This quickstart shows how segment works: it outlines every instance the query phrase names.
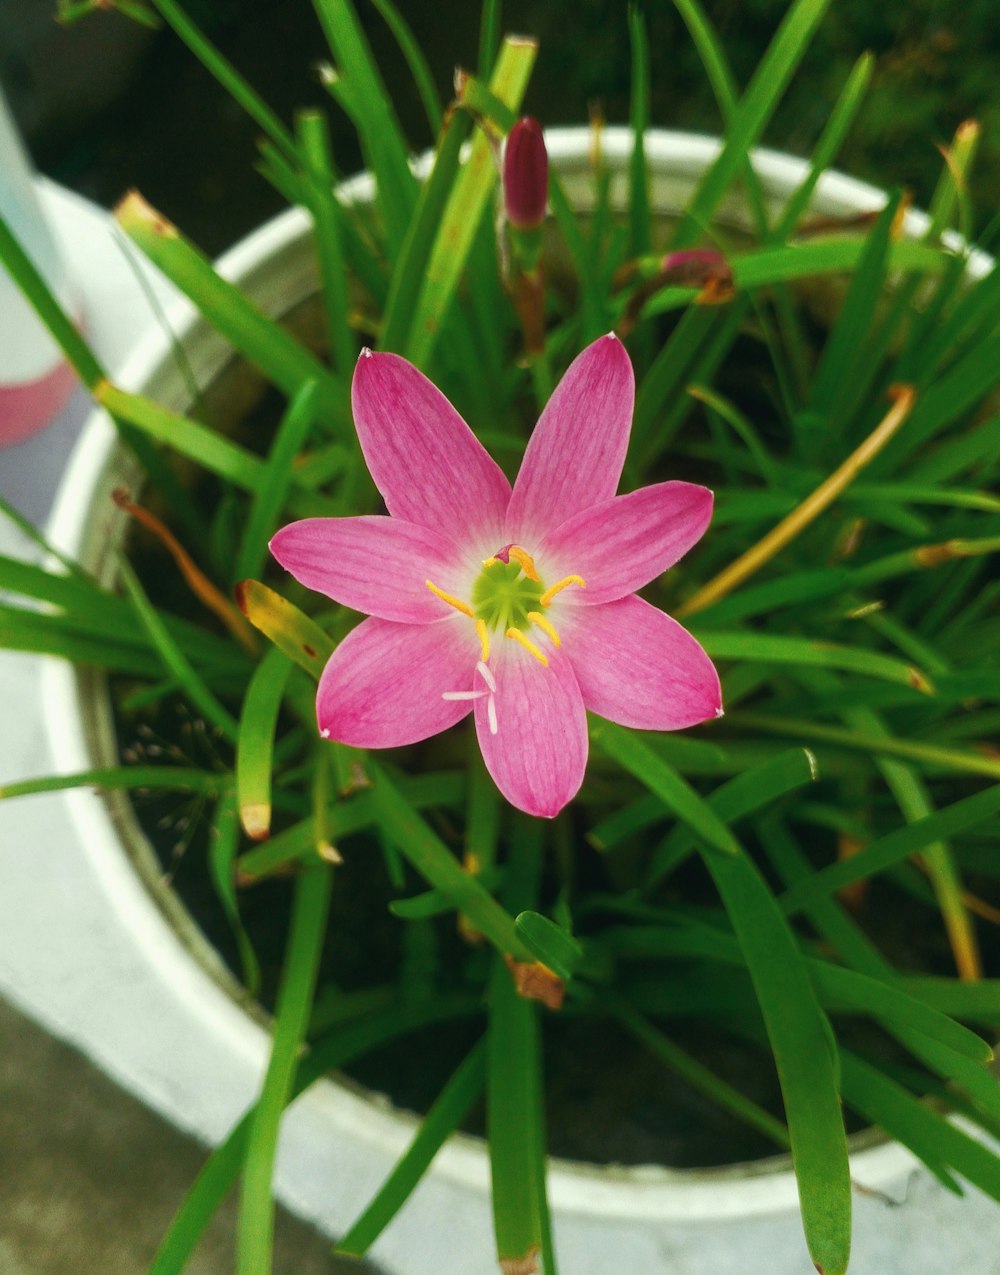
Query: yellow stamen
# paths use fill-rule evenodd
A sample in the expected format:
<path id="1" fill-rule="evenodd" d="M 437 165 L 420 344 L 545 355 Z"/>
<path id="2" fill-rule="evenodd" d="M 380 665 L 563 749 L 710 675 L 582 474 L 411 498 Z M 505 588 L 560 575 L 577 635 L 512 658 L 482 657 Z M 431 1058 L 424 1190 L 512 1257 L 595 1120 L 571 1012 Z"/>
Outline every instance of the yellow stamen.
<path id="1" fill-rule="evenodd" d="M 539 599 L 541 606 L 548 606 L 554 597 L 569 585 L 574 584 L 582 588 L 586 588 L 586 584 L 583 578 L 578 575 L 570 575 L 561 580 L 546 590 Z"/>
<path id="2" fill-rule="evenodd" d="M 505 636 L 516 641 L 544 666 L 548 667 L 548 659 L 541 649 L 533 642 L 520 630 L 510 626 L 506 631 Z"/>
<path id="3" fill-rule="evenodd" d="M 561 640 L 553 624 L 544 616 L 538 612 L 532 611 L 527 613 L 527 618 L 543 630 L 549 637 L 553 643 L 554 647 L 559 648 L 561 645 Z"/>
<path id="4" fill-rule="evenodd" d="M 494 556 L 491 556 L 486 559 L 482 560 L 482 564 L 483 568 L 487 568 L 499 562 L 501 560 Z"/>
<path id="5" fill-rule="evenodd" d="M 481 647 L 482 659 L 484 663 L 488 661 L 490 652 L 490 645 L 489 632 L 485 622 L 482 618 L 477 618 L 475 621 L 476 632 L 480 642 Z"/>
<path id="6" fill-rule="evenodd" d="M 430 590 L 433 593 L 443 601 L 463 614 L 471 618 L 474 614 L 471 607 L 463 601 L 447 593 L 436 586 L 429 580 L 425 580 L 425 584 Z"/>
<path id="7" fill-rule="evenodd" d="M 525 550 L 518 546 L 512 545 L 509 550 L 509 557 L 515 560 L 519 565 L 527 578 L 534 581 L 539 581 L 539 577 L 532 557 Z"/>

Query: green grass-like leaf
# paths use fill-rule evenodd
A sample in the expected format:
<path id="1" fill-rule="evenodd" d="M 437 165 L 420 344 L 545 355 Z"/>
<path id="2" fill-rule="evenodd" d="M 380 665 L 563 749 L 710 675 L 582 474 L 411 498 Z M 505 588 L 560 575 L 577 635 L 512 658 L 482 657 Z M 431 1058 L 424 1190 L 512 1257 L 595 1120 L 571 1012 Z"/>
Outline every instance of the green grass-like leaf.
<path id="1" fill-rule="evenodd" d="M 426 366 L 446 318 L 497 176 L 488 140 L 480 134 L 473 142 L 471 152 L 452 189 L 441 218 L 416 303 L 405 353 L 417 366 Z M 509 37 L 504 40 L 489 87 L 491 92 L 512 109 L 517 109 L 526 89 L 537 51 L 534 41 Z"/>
<path id="2" fill-rule="evenodd" d="M 268 1275 L 271 1269 L 274 1204 L 271 1197 L 271 1182 L 280 1120 L 292 1094 L 300 1047 L 305 1037 L 324 937 L 333 875 L 326 866 L 316 866 L 303 873 L 296 884 L 291 923 L 276 1011 L 271 1055 L 260 1097 L 248 1129 L 240 1206 L 236 1269 L 238 1275 Z"/>
<path id="3" fill-rule="evenodd" d="M 591 737 L 604 753 L 612 758 L 654 792 L 667 808 L 711 848 L 730 855 L 739 853 L 739 845 L 728 828 L 711 807 L 684 781 L 680 775 L 635 734 L 604 720 L 591 724 Z"/>
<path id="4" fill-rule="evenodd" d="M 353 1256 L 363 1256 L 404 1205 L 444 1142 L 464 1119 L 484 1089 L 486 1071 L 486 1041 L 480 1041 L 469 1053 L 451 1077 L 423 1119 L 410 1145 L 374 1198 L 336 1246 L 336 1251 Z"/>

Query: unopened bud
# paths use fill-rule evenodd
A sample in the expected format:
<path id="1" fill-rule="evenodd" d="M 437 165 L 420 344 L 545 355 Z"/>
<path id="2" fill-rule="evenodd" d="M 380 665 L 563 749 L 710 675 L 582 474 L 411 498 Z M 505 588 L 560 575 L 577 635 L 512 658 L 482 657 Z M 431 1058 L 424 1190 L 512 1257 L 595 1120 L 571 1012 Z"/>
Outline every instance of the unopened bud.
<path id="1" fill-rule="evenodd" d="M 518 229 L 533 229 L 539 227 L 544 219 L 548 194 L 548 159 L 541 127 L 532 117 L 522 117 L 511 129 L 507 139 L 503 167 L 503 185 L 506 216 L 511 225 Z"/>

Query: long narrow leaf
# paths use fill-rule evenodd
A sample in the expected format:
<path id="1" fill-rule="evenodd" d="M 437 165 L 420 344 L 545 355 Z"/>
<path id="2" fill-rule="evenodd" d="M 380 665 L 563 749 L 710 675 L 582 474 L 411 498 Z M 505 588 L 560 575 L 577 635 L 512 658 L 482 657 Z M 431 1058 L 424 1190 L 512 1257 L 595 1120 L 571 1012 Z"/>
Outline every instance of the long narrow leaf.
<path id="1" fill-rule="evenodd" d="M 415 308 L 406 353 L 411 362 L 426 366 L 454 296 L 497 176 L 488 138 L 480 134 L 473 142 L 470 155 L 453 187 L 442 217 Z M 537 45 L 531 40 L 508 37 L 504 42 L 489 88 L 492 93 L 512 109 L 517 109 L 524 94 L 537 52 Z"/>
<path id="2" fill-rule="evenodd" d="M 324 865 L 308 869 L 297 882 L 285 960 L 277 1003 L 271 1056 L 260 1097 L 248 1133 L 239 1220 L 236 1275 L 268 1275 L 271 1270 L 274 1206 L 271 1195 L 271 1182 L 280 1121 L 292 1093 L 299 1051 L 306 1033 L 328 914 L 332 874 Z"/>
<path id="3" fill-rule="evenodd" d="M 485 1041 L 480 1041 L 463 1060 L 423 1119 L 412 1142 L 372 1201 L 336 1245 L 337 1251 L 354 1256 L 362 1257 L 405 1203 L 448 1136 L 457 1128 L 481 1094 L 485 1082 L 486 1066 Z"/>

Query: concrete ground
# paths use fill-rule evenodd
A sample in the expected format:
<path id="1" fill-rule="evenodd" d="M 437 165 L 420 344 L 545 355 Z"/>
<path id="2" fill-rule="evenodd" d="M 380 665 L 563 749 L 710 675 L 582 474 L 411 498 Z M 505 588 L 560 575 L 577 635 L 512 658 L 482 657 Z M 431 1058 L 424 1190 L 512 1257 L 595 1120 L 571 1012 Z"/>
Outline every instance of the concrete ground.
<path id="1" fill-rule="evenodd" d="M 0 1000 L 0 1272 L 4 1275 L 143 1275 L 160 1240 L 205 1158 L 206 1150 L 131 1098 L 75 1051 L 48 1034 Z M 302 1223 L 279 1210 L 274 1275 L 364 1275 L 375 1267 L 331 1256 L 329 1241 Z M 187 1270 L 187 1275 L 221 1275 L 232 1270 L 237 1201 L 233 1193 L 213 1220 Z"/>

